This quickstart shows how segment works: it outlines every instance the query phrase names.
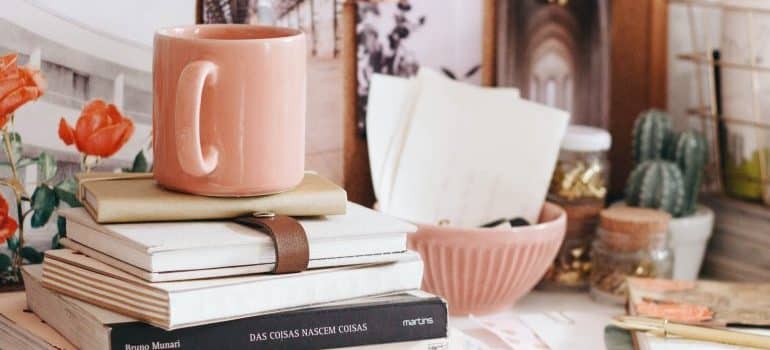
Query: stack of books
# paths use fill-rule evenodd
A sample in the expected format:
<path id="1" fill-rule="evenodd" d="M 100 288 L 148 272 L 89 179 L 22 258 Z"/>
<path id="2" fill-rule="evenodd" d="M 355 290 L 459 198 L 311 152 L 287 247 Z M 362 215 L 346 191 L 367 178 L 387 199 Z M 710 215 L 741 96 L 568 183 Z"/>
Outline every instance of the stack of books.
<path id="1" fill-rule="evenodd" d="M 24 272 L 28 308 L 80 349 L 324 349 L 363 346 L 374 349 L 446 349 L 447 309 L 442 299 L 420 291 L 423 265 L 418 255 L 406 250 L 406 235 L 416 229 L 412 225 L 349 202 L 343 189 L 315 174 L 308 173 L 300 186 L 289 192 L 252 198 L 211 198 L 171 192 L 157 186 L 149 175 L 116 175 L 80 177 L 80 194 L 85 208 L 68 208 L 58 213 L 66 219 L 67 237 L 61 240 L 64 249 L 47 251 L 43 265 L 25 267 Z M 305 232 L 307 244 L 307 271 L 283 274 L 270 273 L 280 265 L 282 244 L 267 232 L 231 219 L 255 212 L 292 216 Z"/>

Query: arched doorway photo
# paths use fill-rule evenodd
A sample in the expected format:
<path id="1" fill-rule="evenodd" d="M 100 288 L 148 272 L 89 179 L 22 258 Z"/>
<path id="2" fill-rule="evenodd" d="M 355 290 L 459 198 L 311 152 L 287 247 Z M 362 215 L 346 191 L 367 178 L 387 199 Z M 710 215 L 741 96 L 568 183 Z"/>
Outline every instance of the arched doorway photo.
<path id="1" fill-rule="evenodd" d="M 501 85 L 515 86 L 521 89 L 522 97 L 571 112 L 572 124 L 580 124 L 607 127 L 609 107 L 609 60 L 608 5 L 606 0 L 505 0 L 500 2 L 501 14 L 500 37 L 498 41 L 499 64 L 498 79 Z"/>

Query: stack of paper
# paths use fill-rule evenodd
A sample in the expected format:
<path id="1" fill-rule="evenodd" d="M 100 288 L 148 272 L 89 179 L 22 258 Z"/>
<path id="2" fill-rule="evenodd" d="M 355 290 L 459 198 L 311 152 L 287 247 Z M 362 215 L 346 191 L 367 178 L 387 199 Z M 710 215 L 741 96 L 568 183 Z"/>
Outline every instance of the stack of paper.
<path id="1" fill-rule="evenodd" d="M 445 220 L 456 226 L 474 226 L 503 217 L 522 217 L 531 222 L 536 222 L 545 197 L 562 138 L 570 117 L 566 112 L 518 98 L 518 90 L 484 88 L 456 82 L 428 69 L 421 69 L 417 77 L 411 80 L 376 75 L 372 80 L 367 117 L 367 134 L 374 190 L 381 209 L 386 213 L 420 223 L 435 223 Z"/>

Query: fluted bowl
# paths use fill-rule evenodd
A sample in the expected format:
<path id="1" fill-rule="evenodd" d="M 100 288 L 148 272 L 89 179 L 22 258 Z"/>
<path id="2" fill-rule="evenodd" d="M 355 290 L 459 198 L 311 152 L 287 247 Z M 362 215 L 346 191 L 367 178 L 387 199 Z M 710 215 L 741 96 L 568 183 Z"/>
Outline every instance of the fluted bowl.
<path id="1" fill-rule="evenodd" d="M 566 214 L 562 208 L 552 203 L 545 203 L 540 215 L 539 223 L 534 225 L 514 227 L 512 231 L 488 228 L 455 228 L 447 226 L 418 225 L 419 230 L 408 238 L 409 249 L 419 252 L 425 264 L 422 289 L 445 298 L 449 305 L 451 315 L 483 314 L 495 312 L 512 305 L 535 286 L 544 274 L 556 255 L 564 237 L 566 224 Z"/>

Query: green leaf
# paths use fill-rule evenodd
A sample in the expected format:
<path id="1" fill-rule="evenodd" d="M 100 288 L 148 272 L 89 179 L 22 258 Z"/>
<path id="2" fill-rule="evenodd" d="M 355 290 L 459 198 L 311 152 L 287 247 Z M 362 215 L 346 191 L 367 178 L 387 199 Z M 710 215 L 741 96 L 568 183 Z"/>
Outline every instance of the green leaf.
<path id="1" fill-rule="evenodd" d="M 30 165 L 38 163 L 37 162 L 37 160 L 33 158 L 24 157 L 18 160 L 17 161 L 17 168 L 23 168 Z"/>
<path id="2" fill-rule="evenodd" d="M 143 151 L 140 150 L 135 157 L 131 168 L 130 172 L 136 173 L 141 172 L 147 172 L 150 170 L 150 166 L 145 156 Z"/>
<path id="3" fill-rule="evenodd" d="M 64 237 L 66 236 L 66 220 L 64 217 L 60 216 L 57 219 L 57 231 L 58 229 L 57 235 Z"/>
<path id="4" fill-rule="evenodd" d="M 55 158 L 46 152 L 42 152 L 38 157 L 37 161 L 38 173 L 38 178 L 40 183 L 48 181 L 53 178 L 56 174 L 57 170 L 57 166 Z"/>
<path id="5" fill-rule="evenodd" d="M 78 186 L 77 182 L 74 177 L 70 177 L 65 180 L 61 181 L 57 186 L 63 190 L 73 193 L 77 193 Z"/>
<path id="6" fill-rule="evenodd" d="M 7 246 L 10 251 L 16 251 L 16 250 L 18 247 L 19 240 L 17 236 L 13 236 L 6 241 Z"/>
<path id="7" fill-rule="evenodd" d="M 14 161 L 20 161 L 23 151 L 22 143 L 22 139 L 20 134 L 16 132 L 9 132 L 8 135 L 10 142 Z M 5 142 L 4 138 L 2 142 Z"/>
<path id="8" fill-rule="evenodd" d="M 0 254 L 0 272 L 3 272 L 8 270 L 12 264 L 12 260 L 8 255 L 1 253 Z"/>
<path id="9" fill-rule="evenodd" d="M 32 203 L 31 204 L 33 211 L 31 222 L 32 227 L 36 228 L 44 226 L 50 218 L 55 208 L 58 204 L 58 199 L 55 192 L 51 188 L 46 185 L 40 185 L 35 190 L 31 199 Z"/>
<path id="10" fill-rule="evenodd" d="M 65 202 L 72 207 L 81 207 L 82 205 L 78 199 L 76 194 L 77 190 L 77 181 L 73 178 L 69 178 L 57 184 L 54 190 L 56 193 L 58 199 Z"/>
<path id="11" fill-rule="evenodd" d="M 61 236 L 57 232 L 52 238 L 51 245 L 51 249 L 57 249 L 61 248 L 60 241 Z"/>
<path id="12" fill-rule="evenodd" d="M 37 251 L 37 250 L 32 247 L 28 246 L 23 246 L 21 252 L 21 256 L 29 262 L 33 264 L 37 264 L 42 262 L 43 260 L 43 254 Z"/>

